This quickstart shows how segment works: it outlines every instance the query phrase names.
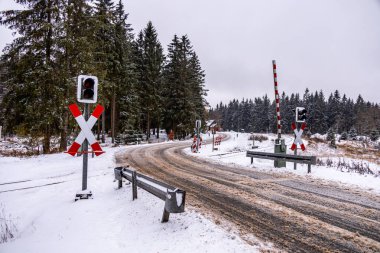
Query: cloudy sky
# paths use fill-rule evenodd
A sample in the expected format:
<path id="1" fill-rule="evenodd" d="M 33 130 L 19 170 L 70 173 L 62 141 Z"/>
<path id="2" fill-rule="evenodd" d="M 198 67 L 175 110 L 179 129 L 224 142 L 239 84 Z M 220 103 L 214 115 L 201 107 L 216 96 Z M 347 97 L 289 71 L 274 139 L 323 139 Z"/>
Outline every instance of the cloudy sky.
<path id="1" fill-rule="evenodd" d="M 182 35 L 187 33 L 200 59 L 206 74 L 206 87 L 209 91 L 208 100 L 213 107 L 220 101 L 226 102 L 234 98 L 251 98 L 267 94 L 274 99 L 272 67 L 272 59 L 277 60 L 279 89 L 287 93 L 298 92 L 302 94 L 307 87 L 312 91 L 323 89 L 325 96 L 337 89 L 355 100 L 360 93 L 367 100 L 380 103 L 380 97 L 377 92 L 380 82 L 380 0 L 321 0 L 317 1 L 307 0 L 195 0 L 188 1 L 174 0 L 123 0 L 129 16 L 129 21 L 136 32 L 140 31 L 150 19 L 156 28 L 162 45 L 166 48 L 175 34 Z M 1 27 L 0 48 L 12 40 L 11 32 Z M 12 8 L 16 6 L 11 0 L 0 0 L 0 10 Z"/>

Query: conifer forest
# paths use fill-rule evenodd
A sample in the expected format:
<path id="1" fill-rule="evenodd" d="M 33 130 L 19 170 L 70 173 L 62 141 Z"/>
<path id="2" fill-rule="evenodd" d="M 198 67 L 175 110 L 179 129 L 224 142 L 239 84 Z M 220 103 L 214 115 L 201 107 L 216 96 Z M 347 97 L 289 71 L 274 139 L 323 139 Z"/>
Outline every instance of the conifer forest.
<path id="1" fill-rule="evenodd" d="M 306 134 L 324 134 L 330 131 L 338 134 L 349 135 L 354 138 L 357 135 L 364 135 L 369 136 L 376 141 L 379 137 L 380 123 L 380 109 L 379 104 L 366 101 L 365 102 L 360 94 L 355 101 L 343 95 L 337 90 L 326 98 L 322 90 L 313 92 L 306 89 L 302 97 L 299 93 L 288 95 L 283 92 L 280 98 L 282 129 L 283 133 L 292 133 L 291 125 L 295 120 L 295 114 L 293 110 L 297 107 L 304 107 L 307 111 L 307 116 L 306 121 L 307 127 Z M 210 117 L 217 120 L 225 130 L 243 131 L 248 132 L 275 133 L 277 127 L 275 123 L 276 109 L 275 101 L 266 96 L 251 99 L 233 100 L 226 104 L 220 103 L 215 108 L 210 111 Z"/>
<path id="2" fill-rule="evenodd" d="M 91 1 L 86 0 L 50 1 L 16 1 L 24 6 L 25 10 L 16 10 L 2 11 L 0 24 L 13 30 L 18 36 L 4 48 L 1 60 L 1 81 L 5 93 L 1 106 L 1 124 L 6 133 L 43 138 L 43 153 L 51 152 L 50 141 L 54 135 L 60 138 L 60 150 L 66 150 L 68 138 L 75 129 L 75 122 L 69 114 L 68 105 L 76 102 L 76 77 L 81 74 L 92 74 L 99 78 L 99 102 L 107 109 L 102 116 L 106 132 L 111 133 L 113 140 L 117 134 L 129 130 L 136 130 L 151 135 L 149 129 L 160 129 L 173 130 L 178 136 L 191 132 L 195 119 L 205 119 L 205 105 L 204 73 L 197 55 L 193 48 L 189 37 L 185 35 L 174 35 L 165 56 L 163 46 L 159 41 L 157 31 L 150 21 L 142 31 L 134 33 L 128 21 L 128 17 L 122 1 L 101 0 Z M 98 124 L 98 130 L 102 127 Z"/>

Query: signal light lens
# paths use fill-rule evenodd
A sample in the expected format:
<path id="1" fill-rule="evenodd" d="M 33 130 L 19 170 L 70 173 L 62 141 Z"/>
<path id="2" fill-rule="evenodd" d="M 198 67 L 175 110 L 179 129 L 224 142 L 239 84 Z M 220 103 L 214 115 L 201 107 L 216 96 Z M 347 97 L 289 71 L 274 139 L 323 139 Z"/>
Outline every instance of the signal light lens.
<path id="1" fill-rule="evenodd" d="M 95 82 L 94 79 L 90 78 L 88 78 L 86 79 L 85 80 L 83 84 L 84 88 L 89 89 L 87 88 L 92 88 L 93 90 Z"/>
<path id="2" fill-rule="evenodd" d="M 86 99 L 92 99 L 94 95 L 94 91 L 90 89 L 86 89 L 83 93 L 83 98 Z"/>
<path id="3" fill-rule="evenodd" d="M 94 95 L 94 87 L 95 83 L 94 79 L 90 78 L 88 78 L 84 80 L 83 85 L 84 89 L 83 94 L 83 98 L 86 99 L 92 99 Z"/>

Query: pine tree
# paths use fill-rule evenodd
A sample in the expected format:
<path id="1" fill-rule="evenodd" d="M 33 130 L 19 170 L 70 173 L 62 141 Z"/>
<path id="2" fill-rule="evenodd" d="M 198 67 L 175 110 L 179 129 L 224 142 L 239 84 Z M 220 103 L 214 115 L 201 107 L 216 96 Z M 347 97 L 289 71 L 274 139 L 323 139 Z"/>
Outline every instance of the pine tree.
<path id="1" fill-rule="evenodd" d="M 2 59 L 9 67 L 5 77 L 6 81 L 6 86 L 9 92 L 6 100 L 8 108 L 14 107 L 16 103 L 21 103 L 21 106 L 17 106 L 18 112 L 23 117 L 18 117 L 18 127 L 26 134 L 30 134 L 36 136 L 43 136 L 43 153 L 50 153 L 50 139 L 60 125 L 59 118 L 55 116 L 59 113 L 59 105 L 62 99 L 59 95 L 62 88 L 58 85 L 60 81 L 57 77 L 59 69 L 54 60 L 56 58 L 58 50 L 56 38 L 57 34 L 57 27 L 60 22 L 60 2 L 52 0 L 43 1 L 35 0 L 17 1 L 27 9 L 19 10 L 2 11 L 0 23 L 18 33 L 19 37 L 13 40 L 12 44 L 5 48 Z M 14 100 L 18 98 L 22 100 Z M 8 123 L 7 126 L 12 127 Z"/>
<path id="2" fill-rule="evenodd" d="M 94 64 L 94 60 L 92 52 L 94 51 L 94 37 L 92 25 L 93 21 L 92 18 L 88 18 L 91 14 L 91 8 L 87 0 L 70 0 L 68 1 L 62 1 L 61 10 L 61 21 L 57 27 L 57 47 L 60 48 L 55 59 L 60 69 L 56 74 L 60 81 L 61 92 L 59 93 L 62 102 L 59 106 L 59 111 L 61 122 L 59 127 L 60 133 L 60 151 L 67 150 L 67 137 L 69 133 L 69 129 L 75 124 L 69 117 L 68 105 L 75 102 L 76 92 L 76 77 L 80 74 L 95 74 L 96 72 Z"/>
<path id="3" fill-rule="evenodd" d="M 333 128 L 330 128 L 327 133 L 327 135 L 326 140 L 330 142 L 329 145 L 331 147 L 336 148 L 336 141 L 335 132 Z"/>
<path id="4" fill-rule="evenodd" d="M 113 13 L 114 19 L 114 32 L 113 47 L 112 51 L 114 56 L 113 58 L 112 67 L 109 71 L 111 76 L 110 79 L 113 84 L 112 91 L 111 109 L 112 113 L 112 125 L 113 139 L 116 136 L 119 129 L 119 119 L 121 115 L 120 111 L 123 107 L 123 113 L 127 113 L 131 119 L 126 118 L 132 123 L 134 118 L 132 115 L 134 110 L 130 109 L 134 106 L 127 97 L 135 96 L 136 92 L 134 85 L 136 81 L 135 71 L 133 61 L 132 42 L 133 36 L 131 33 L 132 30 L 127 22 L 128 14 L 125 14 L 124 7 L 121 0 L 120 0 Z"/>
<path id="5" fill-rule="evenodd" d="M 341 135 L 340 139 L 343 140 L 347 140 L 348 138 L 348 133 L 347 132 L 343 132 Z"/>
<path id="6" fill-rule="evenodd" d="M 145 115 L 146 129 L 146 133 L 149 138 L 150 134 L 150 129 L 153 121 L 157 129 L 157 137 L 158 137 L 161 120 L 162 108 L 163 101 L 162 100 L 162 75 L 164 60 L 165 60 L 162 47 L 158 39 L 157 33 L 151 21 L 149 21 L 145 29 L 139 33 L 137 43 L 137 48 L 139 56 L 141 57 L 138 62 L 139 80 L 139 89 L 142 109 Z"/>
<path id="7" fill-rule="evenodd" d="M 372 129 L 370 135 L 371 142 L 372 141 L 376 141 L 380 138 L 380 134 L 379 130 L 375 129 Z"/>
<path id="8" fill-rule="evenodd" d="M 116 7 L 115 14 L 115 53 L 116 57 L 115 66 L 113 74 L 118 87 L 117 98 L 115 98 L 119 107 L 119 115 L 116 115 L 116 118 L 119 118 L 120 125 L 116 129 L 120 128 L 121 130 L 134 129 L 138 129 L 139 114 L 141 109 L 138 102 L 137 81 L 135 50 L 133 43 L 132 27 L 127 22 L 128 14 L 125 13 L 124 6 L 120 0 Z"/>
<path id="9" fill-rule="evenodd" d="M 368 127 L 366 116 L 367 118 L 366 111 L 366 105 L 364 100 L 360 94 L 357 99 L 354 107 L 355 117 L 355 122 L 354 124 L 355 128 L 360 135 L 364 134 L 364 133 L 367 129 L 367 125 Z"/>
<path id="10" fill-rule="evenodd" d="M 313 94 L 307 89 L 301 101 L 298 93 L 288 96 L 284 92 L 280 100 L 282 131 L 284 133 L 291 133 L 290 125 L 294 120 L 295 114 L 291 111 L 298 106 L 304 106 L 307 110 L 307 121 L 308 133 L 325 133 L 329 130 L 328 125 L 334 125 L 329 128 L 335 128 L 339 127 L 340 131 L 346 132 L 354 126 L 358 124 L 359 115 L 365 124 L 361 124 L 365 132 L 369 135 L 370 131 L 367 129 L 379 128 L 380 124 L 380 110 L 379 105 L 364 101 L 360 95 L 356 103 L 346 97 L 344 94 L 341 100 L 338 90 L 331 95 L 328 101 L 326 101 L 322 90 Z M 250 102 L 249 109 L 251 114 L 249 123 L 251 131 L 262 132 L 276 132 L 276 118 L 272 116 L 275 114 L 275 101 L 269 102 L 269 107 L 264 105 L 265 104 L 262 98 L 256 98 Z M 235 129 L 235 125 L 236 115 L 246 114 L 246 99 L 239 103 L 237 109 L 235 104 L 237 100 L 234 99 L 227 104 L 219 106 L 219 114 L 222 115 L 221 124 L 226 129 Z M 352 130 L 351 133 L 356 137 L 356 130 Z M 263 127 L 268 123 L 270 127 Z M 243 120 L 243 125 L 247 124 Z"/>
<path id="11" fill-rule="evenodd" d="M 173 129 L 175 133 L 181 132 L 179 133 L 180 137 L 193 132 L 194 124 L 195 120 L 199 119 L 204 120 L 204 108 L 205 102 L 204 97 L 206 94 L 203 88 L 204 78 L 204 73 L 200 66 L 198 58 L 193 50 L 189 40 L 187 36 L 182 36 L 180 39 L 176 34 L 168 47 L 168 59 L 164 69 L 164 82 L 165 86 L 164 91 L 165 102 L 164 125 L 167 131 Z"/>
<path id="12" fill-rule="evenodd" d="M 357 132 L 355 128 L 354 127 L 350 127 L 352 128 L 349 130 L 348 136 L 350 139 L 351 140 L 356 140 L 357 134 Z"/>

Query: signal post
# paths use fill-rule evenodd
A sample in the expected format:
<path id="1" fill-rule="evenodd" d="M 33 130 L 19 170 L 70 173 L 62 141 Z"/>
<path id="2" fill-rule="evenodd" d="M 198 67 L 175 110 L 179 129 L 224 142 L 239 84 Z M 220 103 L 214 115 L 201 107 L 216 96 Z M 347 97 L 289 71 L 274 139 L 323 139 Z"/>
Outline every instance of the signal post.
<path id="1" fill-rule="evenodd" d="M 295 134 L 295 141 L 291 148 L 293 150 L 294 148 L 294 155 L 297 155 L 297 143 L 300 143 L 301 145 L 301 149 L 305 151 L 305 147 L 300 137 L 306 125 L 305 120 L 306 122 L 306 116 L 307 110 L 303 107 L 296 107 L 295 111 L 295 123 L 292 123 L 292 126 L 291 126 Z M 300 130 L 296 130 L 298 129 L 298 124 L 296 123 L 302 123 L 301 128 Z M 298 169 L 297 168 L 297 164 L 298 163 L 294 162 L 294 170 Z M 309 166 L 309 170 L 310 170 L 310 164 Z M 307 172 L 310 173 L 309 171 Z"/>
<path id="2" fill-rule="evenodd" d="M 104 110 L 104 109 L 101 105 L 97 105 L 93 113 L 89 116 L 89 104 L 97 103 L 98 87 L 98 78 L 95 76 L 83 75 L 79 75 L 77 81 L 77 101 L 84 104 L 84 115 L 81 114 L 79 107 L 75 104 L 70 105 L 69 108 L 81 129 L 81 131 L 69 149 L 66 153 L 75 156 L 82 144 L 83 162 L 82 185 L 82 190 L 77 192 L 75 199 L 75 201 L 81 199 L 87 199 L 92 197 L 92 192 L 87 189 L 88 161 L 88 147 L 90 143 L 92 149 L 91 153 L 92 153 L 98 156 L 104 153 L 91 130 L 94 125 Z"/>

